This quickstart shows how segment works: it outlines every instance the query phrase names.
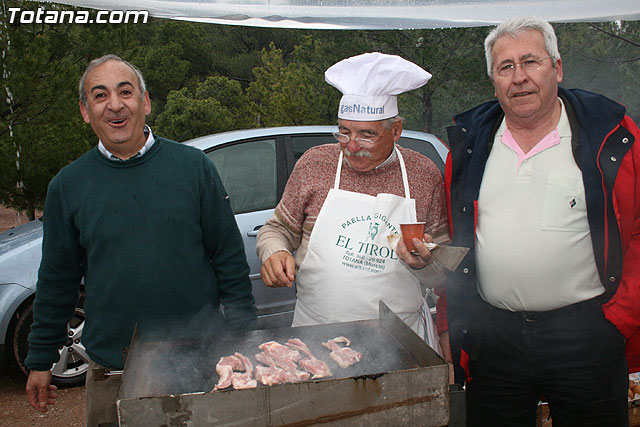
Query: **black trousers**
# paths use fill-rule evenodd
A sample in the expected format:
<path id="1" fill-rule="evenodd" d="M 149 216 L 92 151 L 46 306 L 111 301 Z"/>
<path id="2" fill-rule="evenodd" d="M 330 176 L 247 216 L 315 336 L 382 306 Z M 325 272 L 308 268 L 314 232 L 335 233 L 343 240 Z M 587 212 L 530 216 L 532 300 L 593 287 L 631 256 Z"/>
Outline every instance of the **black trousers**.
<path id="1" fill-rule="evenodd" d="M 467 426 L 536 426 L 536 405 L 543 396 L 548 401 L 553 427 L 574 426 L 628 426 L 628 409 L 627 400 L 628 378 L 624 337 L 604 316 L 601 305 L 602 299 L 597 298 L 547 312 L 512 312 L 495 308 L 485 303 L 485 310 L 478 323 L 480 337 L 477 350 L 470 363 L 470 380 L 467 386 Z"/>

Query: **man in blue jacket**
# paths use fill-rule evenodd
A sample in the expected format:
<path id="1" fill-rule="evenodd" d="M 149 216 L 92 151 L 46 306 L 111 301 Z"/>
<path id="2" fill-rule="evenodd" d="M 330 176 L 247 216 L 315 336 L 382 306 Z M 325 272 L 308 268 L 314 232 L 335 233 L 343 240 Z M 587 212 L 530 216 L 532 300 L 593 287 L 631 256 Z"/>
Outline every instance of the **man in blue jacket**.
<path id="1" fill-rule="evenodd" d="M 445 177 L 449 197 L 453 245 L 472 247 L 468 255 L 447 283 L 446 296 L 448 326 L 457 382 L 467 384 L 467 423 L 473 426 L 535 426 L 537 401 L 544 395 L 548 401 L 554 426 L 622 426 L 628 424 L 627 393 L 628 383 L 625 347 L 637 342 L 640 319 L 640 219 L 640 131 L 619 104 L 600 95 L 580 90 L 567 90 L 557 87 L 563 77 L 563 67 L 552 26 L 536 18 L 515 18 L 500 25 L 490 33 L 485 42 L 488 72 L 498 98 L 455 117 L 456 125 L 449 129 L 450 154 Z"/>

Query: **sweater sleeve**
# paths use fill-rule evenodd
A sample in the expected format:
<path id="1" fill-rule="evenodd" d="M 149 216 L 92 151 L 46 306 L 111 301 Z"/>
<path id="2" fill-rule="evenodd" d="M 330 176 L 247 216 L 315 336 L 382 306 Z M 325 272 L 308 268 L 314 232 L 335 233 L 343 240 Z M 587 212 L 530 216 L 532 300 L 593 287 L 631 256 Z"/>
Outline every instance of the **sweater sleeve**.
<path id="1" fill-rule="evenodd" d="M 58 350 L 67 340 L 67 324 L 73 317 L 83 272 L 84 252 L 78 240 L 78 233 L 64 208 L 62 179 L 59 174 L 50 183 L 45 204 L 43 221 L 44 233 L 42 250 L 43 254 L 39 271 L 33 313 L 34 318 L 29 337 L 29 350 L 25 363 L 28 370 L 48 371 L 59 358 Z"/>
<path id="2" fill-rule="evenodd" d="M 312 156 L 313 148 L 303 155 L 296 164 L 287 182 L 282 198 L 278 204 L 273 215 L 260 230 L 257 237 L 256 250 L 259 259 L 264 263 L 270 256 L 279 251 L 293 252 L 299 249 L 302 239 L 302 228 L 305 220 L 306 210 L 312 191 L 309 183 L 315 172 L 315 166 L 309 161 Z"/>
<path id="3" fill-rule="evenodd" d="M 273 215 L 260 230 L 258 236 L 256 244 L 256 253 L 263 264 L 270 256 L 279 251 L 287 251 L 293 253 L 299 247 L 300 243 L 301 233 L 297 233 L 291 230 L 282 219 L 278 211 L 280 204 L 276 208 L 276 210 Z"/>
<path id="4" fill-rule="evenodd" d="M 249 277 L 249 268 L 244 250 L 244 245 L 232 211 L 228 195 L 212 161 L 202 154 L 205 180 L 201 202 L 201 222 L 204 245 L 211 259 L 218 283 L 218 291 L 226 320 L 240 324 L 255 319 L 255 302 L 252 292 L 252 287 Z"/>
<path id="5" fill-rule="evenodd" d="M 435 167 L 428 169 L 428 176 L 424 179 L 432 183 L 431 190 L 427 197 L 419 201 L 419 203 L 427 203 L 427 220 L 425 226 L 425 232 L 431 235 L 436 243 L 441 244 L 446 244 L 450 242 L 447 214 L 447 204 L 444 184 L 440 174 Z"/>

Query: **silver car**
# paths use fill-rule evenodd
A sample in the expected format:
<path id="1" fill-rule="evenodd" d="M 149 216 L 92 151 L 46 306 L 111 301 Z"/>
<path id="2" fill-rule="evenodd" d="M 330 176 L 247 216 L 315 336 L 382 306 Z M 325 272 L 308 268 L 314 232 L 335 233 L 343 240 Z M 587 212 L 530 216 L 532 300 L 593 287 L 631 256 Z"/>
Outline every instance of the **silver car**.
<path id="1" fill-rule="evenodd" d="M 261 264 L 255 253 L 255 240 L 259 229 L 271 215 L 284 190 L 288 178 L 297 160 L 309 148 L 317 145 L 335 142 L 331 134 L 338 129 L 334 126 L 297 126 L 293 127 L 263 128 L 229 132 L 200 137 L 184 143 L 204 151 L 214 162 L 229 195 L 234 214 L 244 242 L 259 319 L 258 324 L 260 328 L 287 326 L 291 324 L 295 302 L 295 288 L 274 289 L 265 287 L 259 275 Z M 41 256 L 42 222 L 37 220 L 0 233 L 0 345 L 4 344 L 4 353 L 24 371 L 23 362 L 27 352 L 27 337 L 31 324 L 37 272 Z M 53 382 L 59 386 L 83 384 L 88 362 L 81 340 L 84 321 L 83 302 L 81 293 L 75 316 L 69 324 L 67 342 L 60 350 L 61 358 L 52 368 Z M 425 154 L 443 171 L 448 148 L 436 136 L 427 133 L 404 131 L 399 145 Z"/>

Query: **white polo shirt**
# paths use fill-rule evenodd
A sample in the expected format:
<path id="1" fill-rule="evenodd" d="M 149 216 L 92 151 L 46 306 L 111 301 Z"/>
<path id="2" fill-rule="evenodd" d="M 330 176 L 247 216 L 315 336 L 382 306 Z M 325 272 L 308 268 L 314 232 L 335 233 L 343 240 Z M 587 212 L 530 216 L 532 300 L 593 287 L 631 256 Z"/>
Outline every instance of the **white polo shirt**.
<path id="1" fill-rule="evenodd" d="M 596 297 L 604 292 L 597 270 L 590 236 L 582 174 L 575 162 L 571 148 L 571 130 L 563 104 L 560 120 L 556 129 L 544 138 L 531 150 L 525 154 L 516 143 L 503 121 L 496 135 L 486 166 L 479 194 L 476 242 L 476 257 L 478 284 L 480 295 L 493 306 L 513 311 L 547 311 Z"/>

